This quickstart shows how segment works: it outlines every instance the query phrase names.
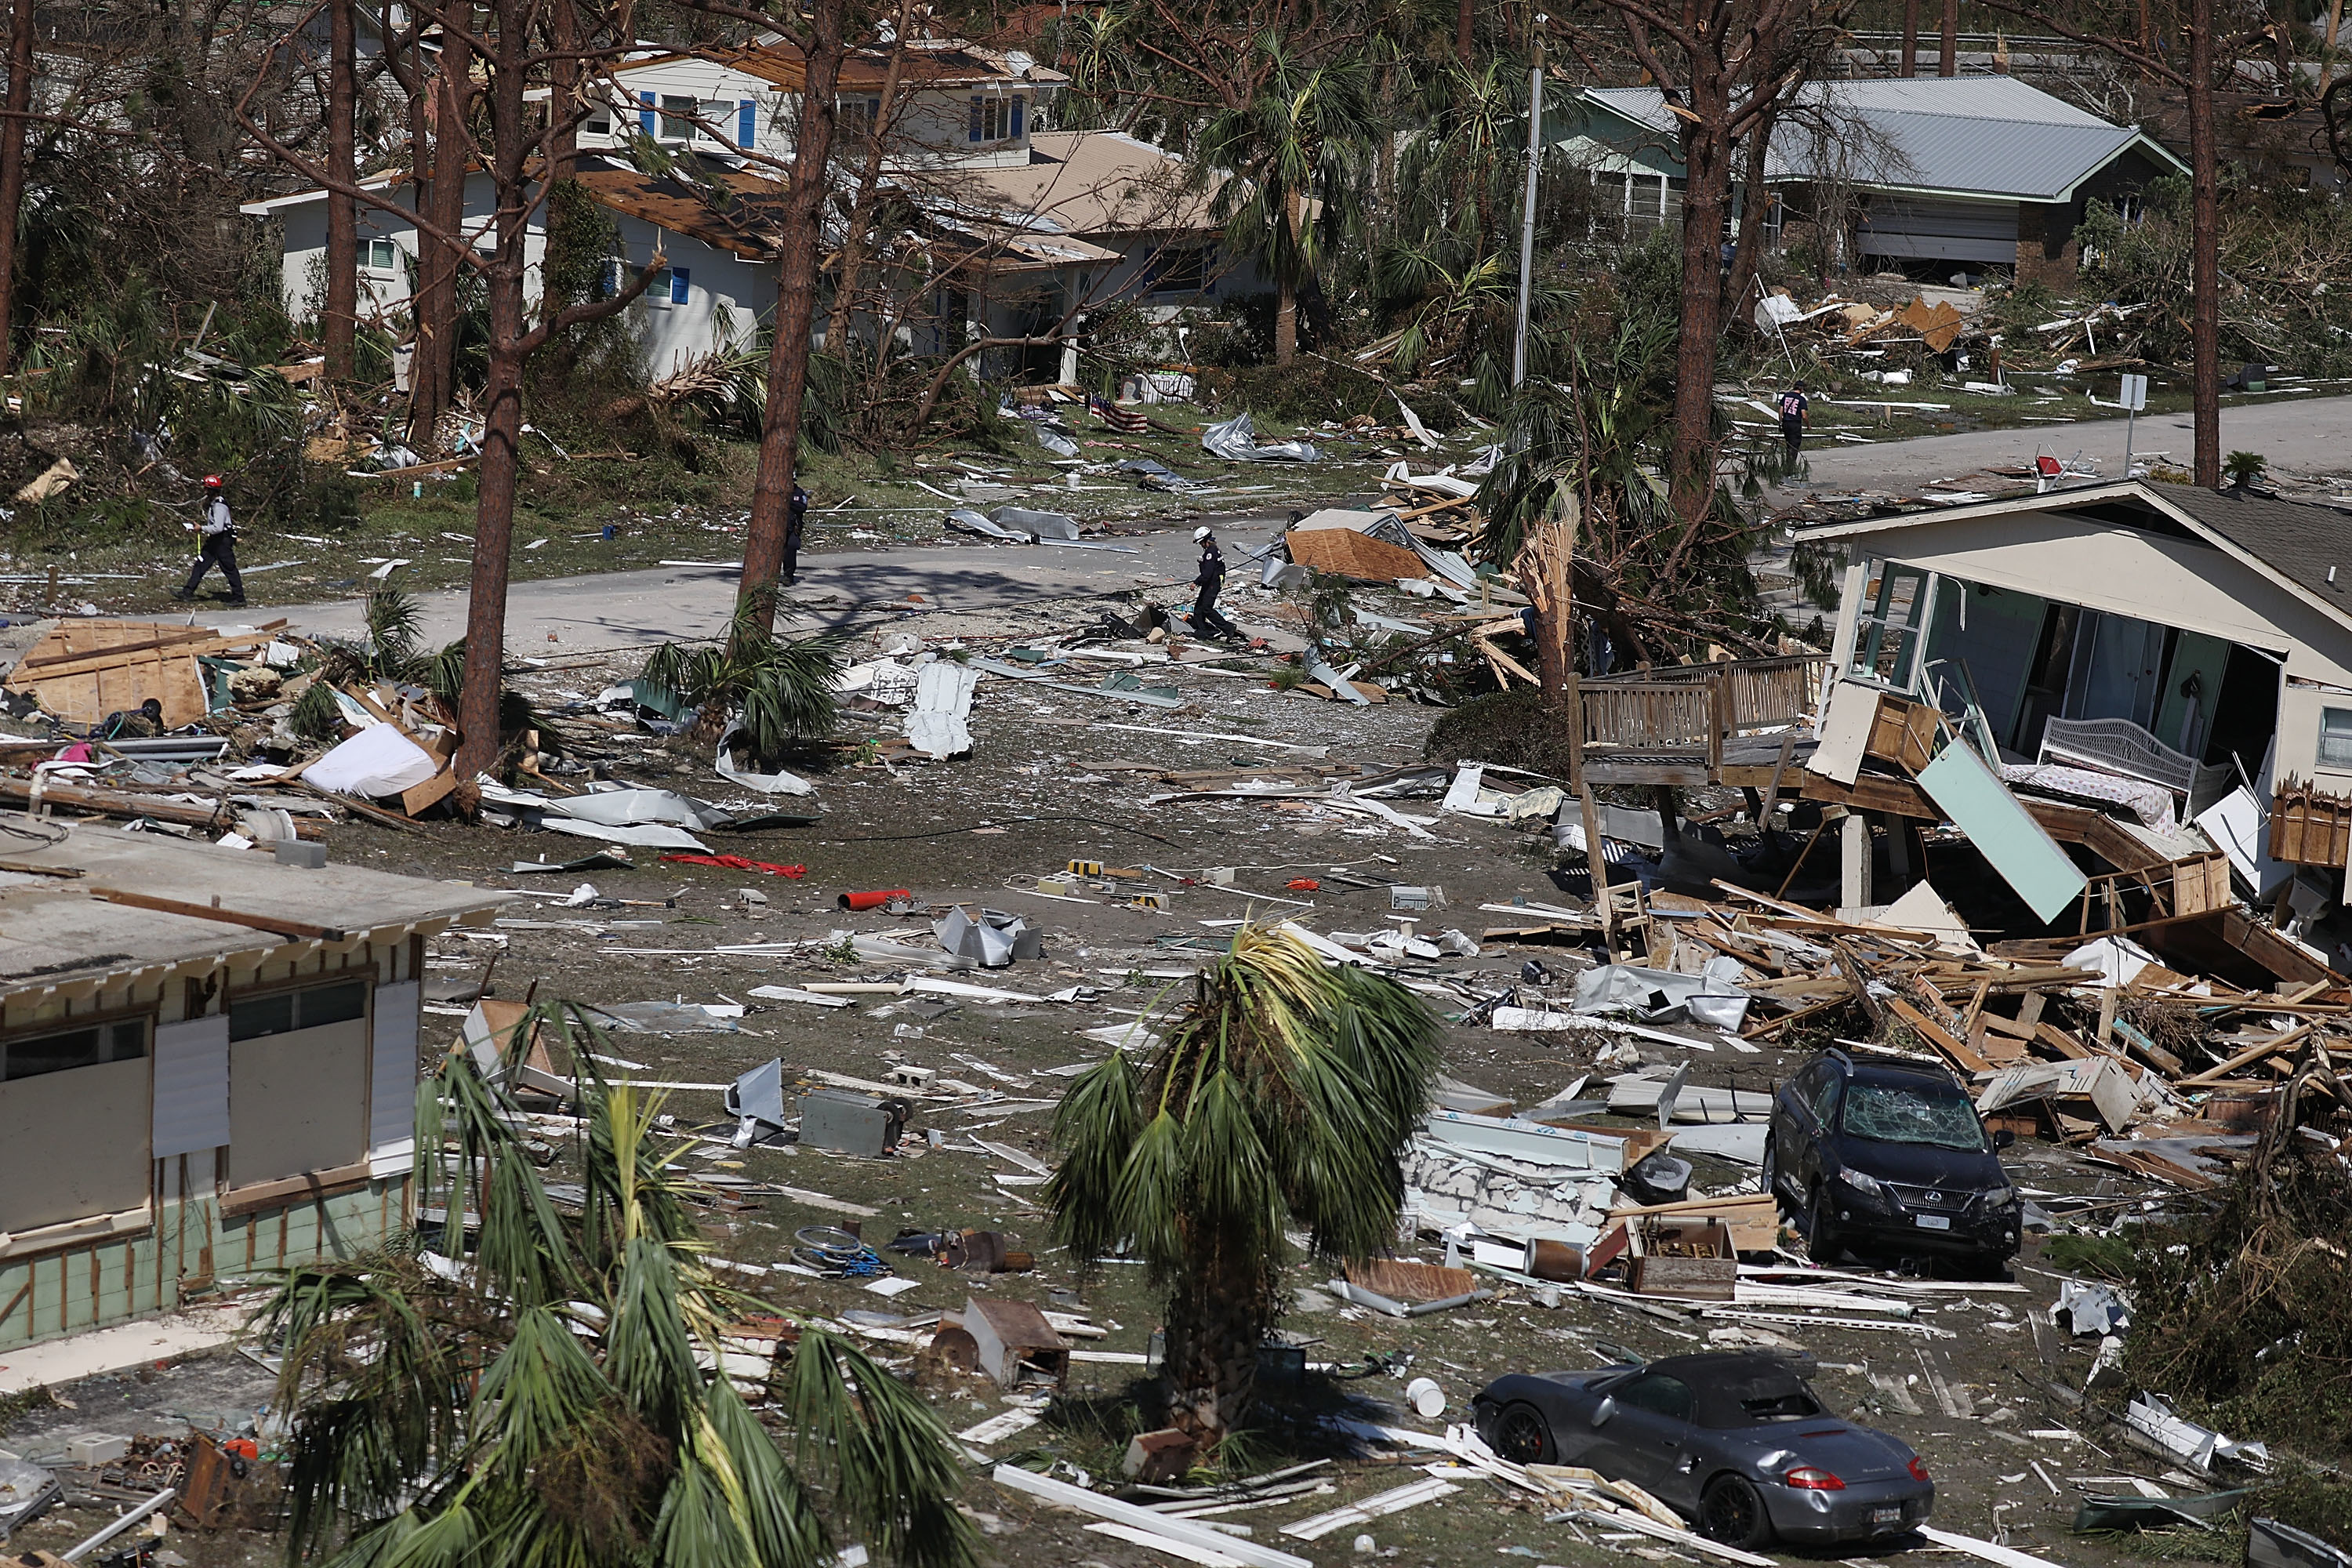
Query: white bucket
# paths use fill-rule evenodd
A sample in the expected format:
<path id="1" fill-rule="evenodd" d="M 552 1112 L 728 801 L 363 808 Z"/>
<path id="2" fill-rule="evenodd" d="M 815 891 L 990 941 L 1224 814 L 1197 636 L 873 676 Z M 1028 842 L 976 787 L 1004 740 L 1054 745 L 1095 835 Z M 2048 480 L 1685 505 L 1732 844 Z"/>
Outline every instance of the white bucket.
<path id="1" fill-rule="evenodd" d="M 1446 1407 L 1446 1397 L 1442 1388 L 1432 1380 L 1424 1377 L 1413 1380 L 1407 1385 L 1406 1397 L 1412 1409 L 1423 1419 L 1434 1419 L 1443 1415 Z"/>

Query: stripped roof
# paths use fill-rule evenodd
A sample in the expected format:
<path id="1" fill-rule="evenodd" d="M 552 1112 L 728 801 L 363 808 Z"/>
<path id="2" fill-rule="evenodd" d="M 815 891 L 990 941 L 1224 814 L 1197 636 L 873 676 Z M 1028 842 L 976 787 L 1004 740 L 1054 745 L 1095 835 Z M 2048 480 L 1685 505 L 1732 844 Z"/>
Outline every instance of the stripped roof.
<path id="1" fill-rule="evenodd" d="M 929 89 L 964 88 L 1059 88 L 1070 79 L 1018 51 L 999 51 L 957 38 L 910 38 L 899 52 L 898 80 L 903 88 Z M 795 47 L 772 44 L 711 53 L 708 58 L 786 89 L 798 90 L 805 80 L 805 63 Z M 839 68 L 838 86 L 842 92 L 877 91 L 887 82 L 893 50 L 887 46 L 864 46 L 848 50 Z"/>
<path id="2" fill-rule="evenodd" d="M 2083 183 L 2135 147 L 2158 163 L 2185 168 L 2169 152 L 2137 127 L 2117 126 L 2013 78 L 1995 76 L 1838 80 L 1806 84 L 1799 100 L 1832 126 L 1852 123 L 1856 134 L 1819 139 L 1784 121 L 1775 136 L 1768 177 L 1777 181 L 1810 180 L 1830 172 L 1822 142 L 1836 144 L 1836 155 L 1860 165 L 1837 170 L 1864 188 L 2040 202 L 2070 201 Z M 1656 87 L 1586 89 L 1583 98 L 1675 146 L 1676 123 Z"/>
<path id="3" fill-rule="evenodd" d="M 688 236 L 717 249 L 751 257 L 772 254 L 781 229 L 787 184 L 739 170 L 713 169 L 707 172 L 709 195 L 676 176 L 656 176 L 627 166 L 608 163 L 601 166 L 583 166 L 575 176 L 581 185 L 601 205 L 667 231 Z"/>
<path id="4" fill-rule="evenodd" d="M 1025 226 L 1075 236 L 1115 232 L 1207 232 L 1217 226 L 1210 212 L 1212 193 L 1191 184 L 1183 159 L 1120 132 L 1032 132 L 1026 165 L 957 171 L 958 186 L 976 187 L 1007 213 L 1019 215 Z"/>
<path id="5" fill-rule="evenodd" d="M 40 833 L 62 833 L 38 847 L 20 847 L 20 833 L 11 831 L 10 866 L 27 868 L 0 871 L 0 995 L 54 991 L 70 995 L 159 972 L 200 974 L 239 957 L 256 961 L 286 949 L 399 938 L 433 931 L 499 905 L 512 895 L 339 864 L 327 871 L 282 867 L 271 857 L 83 826 L 41 822 Z M 117 891 L 168 909 L 110 901 L 103 895 Z"/>

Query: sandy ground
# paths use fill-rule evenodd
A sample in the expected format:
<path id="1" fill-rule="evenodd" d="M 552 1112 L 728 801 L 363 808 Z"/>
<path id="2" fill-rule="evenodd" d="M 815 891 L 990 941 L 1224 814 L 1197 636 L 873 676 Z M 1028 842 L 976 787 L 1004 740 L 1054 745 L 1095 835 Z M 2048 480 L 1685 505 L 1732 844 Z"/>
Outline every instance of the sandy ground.
<path id="1" fill-rule="evenodd" d="M 594 847 L 579 839 L 468 826 L 337 828 L 334 860 L 516 889 L 504 922 L 476 938 L 435 941 L 433 974 L 457 983 L 490 974 L 499 997 L 749 1003 L 740 1027 L 688 1034 L 614 1033 L 605 1047 L 629 1077 L 718 1086 L 766 1059 L 873 1079 L 911 1063 L 1003 1096 L 979 1105 L 922 1100 L 915 1125 L 942 1141 L 884 1161 L 685 1140 L 686 1166 L 789 1185 L 875 1208 L 869 1239 L 913 1227 L 995 1227 L 1040 1257 L 1035 1272 L 976 1279 L 919 1262 L 898 1265 L 916 1288 L 887 1302 L 847 1284 L 769 1275 L 761 1290 L 780 1306 L 809 1311 L 954 1310 L 978 1291 L 1045 1303 L 1049 1290 L 1080 1289 L 1110 1352 L 1141 1352 L 1157 1319 L 1134 1269 L 1107 1267 L 1088 1284 L 1054 1245 L 1021 1165 L 979 1150 L 976 1136 L 1047 1161 L 1053 1102 L 1076 1069 L 1108 1054 L 1083 1031 L 1129 1019 L 1222 949 L 1230 919 L 1281 912 L 1323 931 L 1370 931 L 1391 920 L 1385 889 L 1347 889 L 1329 872 L 1443 886 L 1450 906 L 1423 927 L 1484 932 L 1480 903 L 1561 899 L 1548 840 L 1492 821 L 1444 816 L 1419 835 L 1297 801 L 1148 802 L 1153 769 L 1272 765 L 1309 753 L 1373 771 L 1420 759 L 1435 710 L 1398 703 L 1361 709 L 1271 689 L 1261 678 L 1187 670 L 1181 711 L 989 678 L 981 683 L 970 757 L 942 763 L 844 766 L 819 777 L 819 827 L 709 837 L 712 849 L 807 868 L 798 879 L 665 863 L 639 849 L 631 870 L 515 875 L 517 860 L 564 860 Z M 2037 1345 L 2025 1312 L 2053 1297 L 2033 1244 L 2011 1278 L 1922 1310 L 1923 1334 L 1783 1323 L 1833 1405 L 1916 1446 L 1938 1479 L 1937 1524 L 2075 1564 L 2125 1561 L 2126 1549 L 2070 1536 L 2074 1494 L 2053 1495 L 2029 1460 L 2065 1489 L 2069 1475 L 2158 1474 L 2146 1458 L 2031 1433 L 2075 1425 L 2026 1379 L 2082 1384 L 2091 1342 Z M 1324 1302 L 1286 1321 L 1316 1358 L 1359 1366 L 1373 1352 L 1411 1357 L 1402 1373 L 1327 1380 L 1274 1397 L 1276 1415 L 1343 1407 L 1402 1422 L 1403 1381 L 1426 1374 L 1445 1389 L 1450 1419 L 1495 1375 L 1704 1348 L 1711 1324 L 1669 1323 L 1577 1297 L 1555 1310 L 1511 1286 L 1489 1301 L 1404 1323 Z M 1111 563 L 979 548 L 871 562 L 828 556 L 807 581 L 861 601 L 922 592 L 868 637 L 1012 641 L 1084 624 L 1094 605 L 1041 598 L 1162 574 L 1190 550 L 1176 534 Z M 887 996 L 829 1012 L 750 997 L 754 985 L 896 977 L 899 971 L 837 957 L 844 931 L 929 942 L 927 921 L 842 912 L 837 894 L 876 887 L 1019 912 L 1044 930 L 1045 957 L 986 977 L 1025 994 L 1090 986 L 1084 1003 L 963 1005 L 931 1017 Z M 555 631 L 562 657 L 518 680 L 548 710 L 635 672 L 637 654 L 573 654 L 573 637 L 623 646 L 717 623 L 727 584 L 693 574 L 670 581 L 519 589 L 516 647 Z M 1648 1544 L 1581 1539 L 1528 1505 L 1477 1487 L 1364 1527 L 1381 1558 L 1408 1567 L 1490 1563 L 1499 1552 L 1557 1565 L 1674 1556 Z M 0 1431 L 0 1447 L 133 1425 L 155 1432 L 253 1394 L 257 1368 L 227 1358 L 68 1394 L 83 1409 L 40 1412 Z M 1167 1561 L 993 1486 L 978 1465 L 964 1498 L 1003 1564 L 1125 1568 Z M 1559 1092 L 1617 1037 L 1589 1033 L 1526 1037 L 1449 1023 L 1448 1071 L 1525 1105 Z M 1055 1415 L 991 1452 L 1045 1451 L 1099 1475 L 1117 1471 L 1141 1368 L 1082 1363 Z M 1302 1546 L 1277 1526 L 1413 1479 L 1391 1466 L 1345 1459 L 1329 1471 L 1330 1490 L 1234 1518 L 1326 1565 L 1351 1559 L 1354 1528 Z M 574 719 L 582 755 L 619 778 L 730 799 L 708 762 Z M 708 1223 L 720 1256 L 761 1264 L 784 1258 L 797 1229 L 840 1215 L 767 1195 Z M 1165 912 L 1040 897 L 1033 881 L 1076 858 L 1133 868 L 1171 900 Z M 2020 1145 L 2008 1162 L 2027 1192 L 2133 1195 L 2145 1189 L 2045 1146 Z M 1799 1051 L 1698 1052 L 1645 1044 L 1645 1059 L 1692 1062 L 1694 1083 L 1763 1089 L 1803 1058 Z M 1492 992 L 1559 950 L 1489 945 L 1479 955 L 1421 966 Z M 997 1390 L 980 1383 L 928 1390 L 953 1431 L 1006 1409 Z M 283 1552 L 275 1540 L 235 1535 L 173 1542 L 193 1562 L 264 1562 Z M 676 1131 L 724 1125 L 714 1089 L 672 1092 Z M 57 1548 L 89 1528 L 92 1514 L 68 1512 L 35 1525 L 19 1542 Z M 1753 1190 L 1753 1171 L 1702 1159 L 1697 1191 Z M 580 885 L 655 908 L 561 907 Z M 1240 593 L 1233 608 L 1246 627 L 1275 631 L 1267 604 Z M 805 943 L 789 954 L 751 957 L 714 950 L 751 942 Z M 854 715 L 851 733 L 895 734 L 895 714 Z M 1211 866 L 1235 869 L 1232 889 L 1181 884 Z M 1438 1248 L 1414 1237 L 1402 1255 L 1434 1261 Z M 436 1012 L 427 1029 L 454 1037 L 458 1018 Z M 1325 1277 L 1299 1263 L 1289 1278 L 1308 1288 Z M 1406 800 L 1402 809 L 1436 817 L 1434 799 Z"/>

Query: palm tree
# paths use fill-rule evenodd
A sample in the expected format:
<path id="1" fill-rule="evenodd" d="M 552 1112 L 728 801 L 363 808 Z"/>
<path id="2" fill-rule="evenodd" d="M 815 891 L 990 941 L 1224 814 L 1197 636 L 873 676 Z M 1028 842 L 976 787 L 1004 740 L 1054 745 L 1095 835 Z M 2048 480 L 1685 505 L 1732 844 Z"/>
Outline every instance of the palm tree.
<path id="1" fill-rule="evenodd" d="M 509 1122 L 512 1107 L 461 1051 L 419 1090 L 418 1198 L 452 1216 L 433 1253 L 413 1245 L 290 1272 L 266 1313 L 285 1355 L 278 1407 L 293 1411 L 289 1562 L 326 1552 L 335 1568 L 817 1568 L 833 1552 L 826 1519 L 835 1518 L 909 1568 L 969 1568 L 974 1540 L 950 1500 L 961 1471 L 923 1402 L 855 1349 L 806 1324 L 769 1389 L 782 1416 L 790 1457 L 736 1389 L 745 1358 L 721 1351 L 720 1328 L 749 1304 L 716 1282 L 653 1127 L 659 1101 L 592 1079 L 583 1085 L 578 1214 L 561 1212 Z M 576 1012 L 541 1006 L 515 1030 L 518 1042 L 539 1026 L 593 1073 L 585 1026 Z"/>
<path id="2" fill-rule="evenodd" d="M 642 689 L 700 709 L 695 736 L 705 742 L 716 742 L 730 717 L 740 724 L 741 744 L 758 767 L 777 768 L 793 753 L 831 735 L 839 719 L 835 689 L 847 640 L 846 634 L 835 630 L 793 639 L 776 633 L 772 605 L 751 602 L 737 606 L 728 638 L 722 643 L 661 646 L 650 655 L 639 680 Z"/>
<path id="3" fill-rule="evenodd" d="M 1231 248 L 1253 256 L 1276 289 L 1276 361 L 1286 364 L 1296 357 L 1297 299 L 1300 289 L 1316 277 L 1327 250 L 1351 225 L 1360 165 L 1377 137 L 1367 75 L 1352 56 L 1313 67 L 1303 66 L 1282 37 L 1269 30 L 1252 46 L 1262 63 L 1255 94 L 1214 114 L 1201 134 L 1198 163 L 1223 174 L 1211 206 Z"/>
<path id="4" fill-rule="evenodd" d="M 1351 967 L 1327 969 L 1313 949 L 1280 926 L 1250 925 L 1236 934 L 1231 952 L 1201 975 L 1194 997 L 1148 1065 L 1118 1053 L 1076 1079 L 1055 1121 L 1064 1160 L 1045 1191 L 1057 1237 L 1085 1266 L 1125 1249 L 1147 1264 L 1151 1286 L 1165 1296 L 1165 1382 L 1171 1422 L 1210 1450 L 1236 1425 L 1253 1395 L 1258 1349 L 1278 1314 L 1286 1226 L 1306 1228 L 1316 1258 L 1335 1263 L 1384 1253 L 1391 1247 L 1403 1188 L 1399 1155 L 1429 1108 L 1440 1029 L 1425 1005 L 1398 983 Z"/>

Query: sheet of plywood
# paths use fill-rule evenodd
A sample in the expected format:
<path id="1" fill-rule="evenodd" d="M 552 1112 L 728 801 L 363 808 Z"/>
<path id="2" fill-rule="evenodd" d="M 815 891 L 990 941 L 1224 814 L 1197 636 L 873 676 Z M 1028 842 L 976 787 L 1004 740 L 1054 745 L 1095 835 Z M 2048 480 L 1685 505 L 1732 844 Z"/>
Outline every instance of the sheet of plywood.
<path id="1" fill-rule="evenodd" d="M 1349 529 L 1291 530 L 1286 536 L 1291 560 L 1312 569 L 1360 581 L 1388 582 L 1426 576 L 1429 570 L 1413 552 Z"/>
<path id="2" fill-rule="evenodd" d="M 1851 786 L 1857 777 L 1878 708 L 1879 694 L 1875 689 L 1843 680 L 1832 689 L 1822 722 L 1820 742 L 1805 765 L 1809 771 Z"/>
<path id="3" fill-rule="evenodd" d="M 89 726 L 115 711 L 135 710 L 151 696 L 162 704 L 165 726 L 174 728 L 199 721 L 208 710 L 202 668 L 187 647 L 215 647 L 222 641 L 212 631 L 146 622 L 77 621 L 54 628 L 30 649 L 7 678 L 6 689 L 30 693 L 45 710 L 62 720 Z"/>

